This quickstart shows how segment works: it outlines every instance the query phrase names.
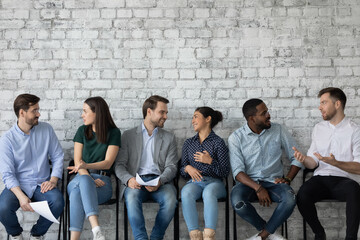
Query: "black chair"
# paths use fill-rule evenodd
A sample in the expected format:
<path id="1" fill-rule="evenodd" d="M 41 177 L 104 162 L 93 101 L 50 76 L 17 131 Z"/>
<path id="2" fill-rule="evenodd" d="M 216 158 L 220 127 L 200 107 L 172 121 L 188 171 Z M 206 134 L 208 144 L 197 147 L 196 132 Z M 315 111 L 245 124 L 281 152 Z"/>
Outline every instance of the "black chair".
<path id="1" fill-rule="evenodd" d="M 233 239 L 236 240 L 237 238 L 237 234 L 236 219 L 237 215 L 235 210 L 233 210 Z M 288 231 L 287 224 L 287 220 L 282 224 L 281 228 L 281 232 L 282 236 L 285 236 L 285 238 L 288 238 Z M 251 203 L 258 203 L 258 201 L 254 201 Z M 233 186 L 235 186 L 235 181 L 233 181 Z"/>
<path id="2" fill-rule="evenodd" d="M 304 184 L 306 180 L 308 175 L 314 172 L 315 169 L 309 169 L 307 168 L 303 170 L 303 184 Z M 306 227 L 306 222 L 304 218 L 303 219 L 303 239 L 306 240 L 307 240 Z M 341 201 L 334 199 L 325 199 L 318 202 L 343 202 L 345 201 Z"/>
<path id="3" fill-rule="evenodd" d="M 119 189 L 119 185 L 118 180 L 114 174 L 116 182 L 116 186 L 115 197 L 110 199 L 106 202 L 100 205 L 109 205 L 116 204 L 116 231 L 115 240 L 119 239 Z M 68 231 L 68 227 L 70 224 L 70 219 L 69 196 L 66 187 L 66 199 L 65 206 L 64 229 L 63 240 L 67 240 L 67 238 L 70 239 L 70 231 Z M 67 171 L 66 184 L 69 184 L 70 180 L 71 180 L 72 176 L 75 176 L 75 174 L 69 174 Z M 69 161 L 69 166 L 74 166 L 74 160 Z"/>
<path id="4" fill-rule="evenodd" d="M 229 190 L 228 183 L 228 179 L 226 178 L 225 180 L 226 196 L 227 197 L 218 199 L 218 202 L 225 202 L 225 240 L 229 240 L 230 238 L 230 232 L 229 213 L 229 199 L 228 188 Z M 180 236 L 179 229 L 179 208 L 178 205 L 175 211 L 174 222 L 174 239 L 179 240 Z M 180 174 L 177 174 L 175 185 L 177 191 L 177 195 L 178 203 L 182 202 L 181 201 L 179 186 Z M 201 198 L 196 201 L 198 202 L 203 202 L 202 198 Z"/>

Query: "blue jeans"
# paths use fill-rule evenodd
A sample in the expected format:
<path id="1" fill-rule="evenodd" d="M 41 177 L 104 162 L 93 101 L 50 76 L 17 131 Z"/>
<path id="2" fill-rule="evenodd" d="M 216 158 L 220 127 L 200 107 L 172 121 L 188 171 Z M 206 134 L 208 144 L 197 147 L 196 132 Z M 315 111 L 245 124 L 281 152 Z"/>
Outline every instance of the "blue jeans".
<path id="1" fill-rule="evenodd" d="M 226 197 L 226 190 L 224 184 L 222 180 L 210 177 L 203 177 L 203 180 L 199 182 L 196 182 L 190 179 L 187 184 L 182 188 L 181 195 L 183 214 L 186 223 L 189 231 L 195 230 L 199 229 L 198 216 L 196 205 L 196 200 L 202 197 L 204 204 L 204 214 L 205 228 L 208 228 L 216 230 L 218 215 L 218 199 Z"/>
<path id="2" fill-rule="evenodd" d="M 258 200 L 255 190 L 243 184 L 239 183 L 233 187 L 231 194 L 231 202 L 234 209 L 238 215 L 251 224 L 259 231 L 264 229 L 269 233 L 273 234 L 280 225 L 287 220 L 290 215 L 291 215 L 296 204 L 296 199 L 295 194 L 291 187 L 287 184 L 277 184 L 269 182 L 260 181 L 259 184 L 267 190 L 272 202 L 277 202 L 278 204 L 274 212 L 271 217 L 267 222 L 257 214 L 256 209 L 249 203 Z"/>
<path id="3" fill-rule="evenodd" d="M 166 230 L 174 215 L 177 203 L 176 194 L 176 190 L 174 186 L 170 184 L 165 184 L 160 186 L 158 190 L 154 192 L 149 192 L 143 187 L 140 189 L 134 189 L 127 187 L 125 190 L 124 194 L 127 210 L 129 220 L 133 233 L 134 239 L 139 240 L 147 240 L 148 238 L 145 226 L 145 222 L 143 213 L 142 204 L 144 202 L 151 198 L 159 204 L 159 210 L 155 220 L 155 224 L 150 235 L 150 239 L 153 240 L 163 239 Z M 155 177 L 142 177 L 143 181 L 149 181 Z"/>
<path id="4" fill-rule="evenodd" d="M 75 178 L 69 183 L 67 187 L 70 201 L 70 226 L 69 230 L 81 232 L 82 230 L 85 217 L 93 216 L 94 215 L 98 215 L 98 205 L 104 203 L 110 199 L 112 195 L 112 190 L 111 179 L 110 177 L 97 174 L 91 174 L 92 178 L 88 175 L 83 175 L 77 174 Z M 96 187 L 94 180 L 99 178 L 106 184 L 101 187 Z"/>
<path id="5" fill-rule="evenodd" d="M 18 221 L 16 213 L 17 210 L 20 206 L 18 199 L 12 191 L 6 188 L 5 188 L 0 196 L 0 221 L 4 226 L 8 234 L 13 235 L 17 235 L 21 234 L 23 230 Z M 64 199 L 60 191 L 56 188 L 49 191 L 45 193 L 41 193 L 41 187 L 37 186 L 33 195 L 31 199 L 32 202 L 44 201 L 48 201 L 49 206 L 51 211 L 56 219 L 60 216 L 64 208 Z M 44 235 L 52 224 L 52 222 L 40 216 L 36 224 L 32 227 L 31 232 L 32 235 L 39 236 Z"/>

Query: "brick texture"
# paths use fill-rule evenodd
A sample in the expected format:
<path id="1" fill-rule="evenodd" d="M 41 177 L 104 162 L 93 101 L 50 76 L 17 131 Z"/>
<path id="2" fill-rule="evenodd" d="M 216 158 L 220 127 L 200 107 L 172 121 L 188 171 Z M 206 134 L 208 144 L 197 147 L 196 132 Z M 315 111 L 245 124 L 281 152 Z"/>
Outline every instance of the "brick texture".
<path id="1" fill-rule="evenodd" d="M 165 127 L 176 134 L 179 154 L 185 139 L 194 135 L 190 122 L 193 111 L 198 106 L 207 105 L 223 112 L 225 119 L 215 130 L 224 139 L 245 122 L 240 110 L 245 100 L 252 97 L 262 98 L 270 109 L 273 121 L 287 125 L 304 152 L 309 147 L 312 127 L 321 119 L 318 107 L 317 91 L 324 87 L 335 86 L 344 89 L 350 100 L 345 112 L 360 124 L 360 29 L 360 1 L 285 0 L 281 1 L 215 0 L 211 1 L 183 0 L 118 0 L 114 1 L 96 0 L 32 0 L 0 0 L 0 107 L 0 134 L 9 129 L 16 120 L 12 110 L 13 99 L 20 93 L 29 92 L 41 97 L 42 119 L 53 125 L 64 149 L 67 161 L 72 157 L 73 147 L 72 138 L 81 121 L 79 120 L 82 103 L 87 97 L 99 95 L 105 98 L 109 104 L 117 125 L 123 131 L 139 124 L 142 120 L 141 107 L 144 99 L 153 94 L 163 95 L 169 99 L 169 119 Z M 345 234 L 344 204 L 323 203 L 318 206 L 320 219 L 324 223 L 329 239 L 343 239 Z M 100 220 L 109 239 L 114 237 L 115 206 L 101 207 Z M 297 208 L 288 221 L 290 239 L 302 239 L 302 219 Z M 257 231 L 238 217 L 237 222 L 238 239 L 245 239 Z M 35 214 L 18 211 L 19 218 L 27 235 L 35 218 Z M 224 205 L 220 204 L 217 239 L 224 239 Z M 148 229 L 153 223 L 156 207 L 149 205 L 145 209 Z M 180 209 L 181 239 L 188 239 L 187 230 Z M 45 239 L 55 239 L 58 227 L 53 225 Z M 82 239 L 92 239 L 87 220 Z M 301 172 L 292 185 L 296 192 L 301 184 Z M 272 209 L 258 208 L 263 216 L 270 217 Z M 5 229 L 0 225 L 0 239 L 6 239 Z M 166 239 L 172 239 L 172 223 L 166 235 Z M 202 204 L 199 204 L 201 223 L 203 227 Z M 308 238 L 314 237 L 308 228 Z M 120 226 L 123 214 L 120 208 Z M 1 181 L 0 190 L 5 187 Z M 120 227 L 121 237 L 124 230 Z"/>

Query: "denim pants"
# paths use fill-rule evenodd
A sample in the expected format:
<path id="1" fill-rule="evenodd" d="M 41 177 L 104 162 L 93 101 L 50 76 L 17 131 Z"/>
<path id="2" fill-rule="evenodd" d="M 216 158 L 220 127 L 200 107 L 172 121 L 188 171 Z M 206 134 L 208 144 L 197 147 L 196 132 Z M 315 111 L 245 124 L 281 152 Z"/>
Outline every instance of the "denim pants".
<path id="1" fill-rule="evenodd" d="M 205 228 L 216 230 L 218 215 L 218 199 L 226 197 L 226 191 L 225 186 L 221 179 L 214 178 L 205 176 L 200 182 L 189 180 L 186 185 L 182 189 L 181 196 L 183 215 L 189 231 L 195 230 L 199 229 L 198 214 L 196 207 L 196 200 L 202 197 L 204 204 L 204 214 Z"/>
<path id="2" fill-rule="evenodd" d="M 9 189 L 5 188 L 0 196 L 0 221 L 4 226 L 8 234 L 13 235 L 17 235 L 21 234 L 23 230 L 18 221 L 16 213 L 17 210 L 20 206 L 19 201 L 13 192 Z M 37 186 L 33 195 L 31 199 L 32 202 L 44 201 L 48 201 L 49 206 L 51 211 L 56 219 L 60 216 L 64 208 L 64 199 L 60 191 L 56 188 L 46 192 L 47 193 L 41 193 L 41 187 Z M 40 236 L 45 234 L 53 222 L 50 221 L 41 216 L 40 216 L 36 224 L 31 228 L 31 234 L 35 236 Z"/>
<path id="3" fill-rule="evenodd" d="M 70 201 L 70 231 L 76 231 L 81 232 L 82 230 L 85 217 L 93 216 L 94 215 L 98 215 L 98 205 L 104 203 L 110 199 L 112 195 L 112 186 L 110 177 L 97 174 L 91 174 L 91 178 L 89 175 L 83 175 L 77 174 L 75 178 L 69 183 L 67 187 Z M 106 184 L 101 187 L 96 187 L 94 180 L 99 178 Z"/>
<path id="4" fill-rule="evenodd" d="M 234 209 L 238 215 L 251 224 L 259 231 L 265 230 L 270 233 L 273 234 L 280 225 L 287 220 L 290 215 L 291 215 L 296 204 L 296 198 L 295 194 L 293 190 L 289 185 L 284 183 L 276 184 L 271 182 L 259 181 L 258 183 L 264 188 L 268 191 L 269 196 L 272 202 L 277 202 L 278 204 L 275 210 L 270 218 L 267 223 L 263 218 L 261 218 L 258 214 L 255 209 L 250 202 L 258 201 L 257 195 L 255 191 L 251 188 L 243 184 L 239 183 L 233 187 L 231 194 L 231 202 Z"/>
<path id="5" fill-rule="evenodd" d="M 360 220 L 360 187 L 358 183 L 350 178 L 335 176 L 314 176 L 302 185 L 298 192 L 297 201 L 298 208 L 301 214 L 309 225 L 316 236 L 324 235 L 325 231 L 318 218 L 315 203 L 324 199 L 335 199 L 341 201 L 346 201 L 346 240 L 356 240 L 357 238 Z"/>
<path id="6" fill-rule="evenodd" d="M 134 239 L 139 240 L 147 240 L 148 236 L 146 231 L 145 224 L 144 216 L 143 214 L 142 203 L 148 200 L 148 199 L 152 199 L 159 204 L 159 210 L 156 217 L 154 226 L 149 239 L 154 240 L 163 239 L 166 230 L 174 215 L 177 203 L 176 194 L 176 190 L 174 186 L 170 184 L 165 184 L 160 186 L 158 190 L 154 192 L 149 192 L 143 187 L 140 189 L 134 189 L 127 187 L 125 190 L 124 194 L 127 210 L 129 220 L 133 233 Z M 149 181 L 155 177 L 142 177 L 143 181 Z"/>

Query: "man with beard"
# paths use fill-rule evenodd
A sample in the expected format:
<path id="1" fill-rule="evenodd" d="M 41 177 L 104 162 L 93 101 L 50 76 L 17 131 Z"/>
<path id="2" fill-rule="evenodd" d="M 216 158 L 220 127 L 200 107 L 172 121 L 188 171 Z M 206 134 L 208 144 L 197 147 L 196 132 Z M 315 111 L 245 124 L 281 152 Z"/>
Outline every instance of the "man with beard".
<path id="1" fill-rule="evenodd" d="M 33 211 L 30 202 L 43 201 L 47 201 L 54 216 L 57 218 L 61 215 L 64 207 L 64 200 L 60 191 L 56 188 L 58 180 L 62 177 L 64 155 L 61 147 L 53 129 L 48 123 L 40 122 L 38 120 L 40 116 L 39 109 L 39 97 L 29 94 L 21 94 L 14 100 L 14 110 L 18 120 L 17 122 L 11 129 L 4 133 L 0 140 L 0 160 L 2 177 L 5 187 L 0 196 L 0 219 L 11 239 L 23 239 L 22 232 L 23 230 L 18 221 L 16 211 L 20 207 L 25 211 Z M 32 227 L 30 240 L 43 239 L 43 236 L 51 226 L 52 222 L 41 216 L 36 224 Z M 50 174 L 50 168 L 49 157 L 52 165 L 52 170 Z"/>
<path id="2" fill-rule="evenodd" d="M 338 88 L 329 87 L 321 90 L 318 95 L 320 102 L 319 110 L 321 111 L 322 117 L 325 121 L 318 123 L 314 128 L 312 135 L 312 142 L 306 157 L 294 147 L 296 159 L 308 168 L 315 169 L 313 177 L 303 184 L 298 193 L 297 204 L 300 212 L 315 234 L 315 240 L 321 240 L 326 239 L 325 231 L 318 219 L 315 203 L 324 199 L 334 199 L 346 202 L 346 240 L 356 240 L 360 221 L 360 187 L 356 180 L 356 174 L 360 174 L 360 127 L 344 115 L 344 111 L 346 102 L 346 96 L 342 90 Z"/>
<path id="3" fill-rule="evenodd" d="M 231 199 L 232 205 L 237 214 L 256 228 L 260 232 L 247 239 L 256 240 L 266 239 L 275 240 L 281 240 L 285 238 L 275 233 L 276 229 L 285 222 L 292 213 L 296 204 L 295 197 L 295 193 L 289 185 L 296 175 L 302 166 L 293 156 L 294 152 L 292 148 L 296 143 L 287 130 L 282 126 L 275 123 L 271 124 L 268 109 L 264 102 L 259 99 L 250 99 L 244 103 L 242 110 L 247 123 L 230 135 L 228 140 L 229 146 L 231 168 L 236 184 L 233 188 L 231 194 Z M 267 222 L 260 216 L 250 202 L 259 201 L 260 205 L 269 207 L 272 202 L 277 202 L 278 204 L 271 217 Z M 291 164 L 290 170 L 283 178 L 282 149 L 284 149 Z"/>
<path id="4" fill-rule="evenodd" d="M 178 159 L 177 155 L 175 137 L 173 134 L 162 129 L 167 118 L 168 111 L 167 107 L 168 99 L 155 95 L 148 98 L 144 103 L 142 108 L 144 120 L 138 127 L 125 131 L 122 137 L 121 147 L 116 164 L 115 170 L 117 177 L 121 180 L 122 184 L 120 191 L 120 197 L 124 196 L 129 220 L 132 229 L 133 235 L 136 240 L 148 239 L 142 208 L 142 203 L 148 199 L 152 199 L 159 204 L 159 210 L 155 220 L 155 224 L 150 235 L 150 239 L 163 239 L 166 230 L 174 215 L 177 202 L 176 197 L 176 190 L 172 182 L 177 173 L 177 165 Z M 159 182 L 154 186 L 146 185 L 146 183 L 159 177 Z M 137 173 L 144 183 L 145 182 L 145 186 L 139 184 L 135 177 Z"/>

